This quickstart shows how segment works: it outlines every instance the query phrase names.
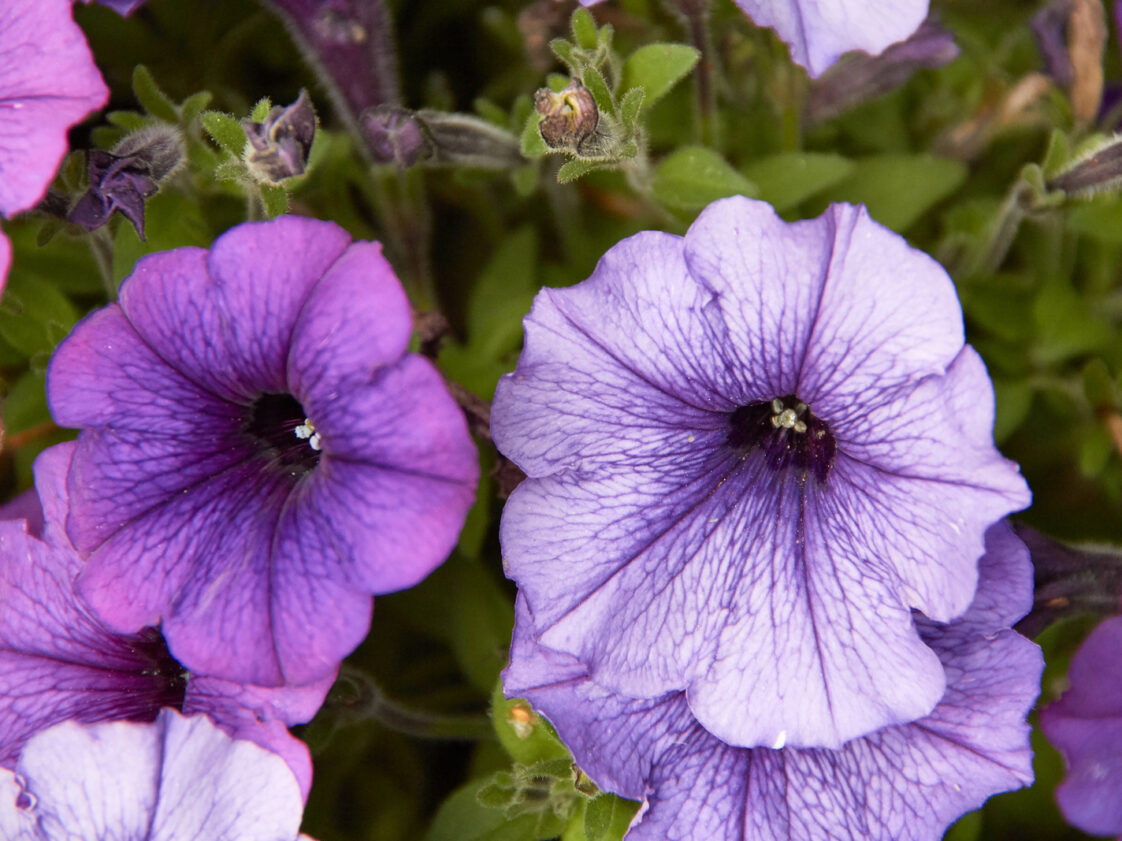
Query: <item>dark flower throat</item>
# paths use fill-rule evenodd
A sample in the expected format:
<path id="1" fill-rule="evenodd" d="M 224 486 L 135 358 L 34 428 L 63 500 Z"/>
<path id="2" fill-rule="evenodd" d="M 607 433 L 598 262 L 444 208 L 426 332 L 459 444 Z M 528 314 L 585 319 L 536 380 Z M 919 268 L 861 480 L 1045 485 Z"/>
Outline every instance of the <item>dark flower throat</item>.
<path id="1" fill-rule="evenodd" d="M 297 436 L 295 429 L 305 423 L 307 416 L 301 404 L 290 394 L 265 394 L 258 398 L 251 408 L 244 430 L 270 459 L 284 470 L 298 476 L 311 471 L 318 464 L 320 453 L 309 445 L 308 441 Z"/>
<path id="2" fill-rule="evenodd" d="M 814 415 L 809 406 L 794 395 L 789 395 L 767 402 L 758 402 L 738 407 L 730 415 L 727 443 L 744 457 L 757 450 L 762 450 L 766 464 L 776 471 L 793 469 L 803 481 L 812 474 L 819 483 L 824 483 L 835 463 L 837 450 L 836 440 L 825 423 Z"/>

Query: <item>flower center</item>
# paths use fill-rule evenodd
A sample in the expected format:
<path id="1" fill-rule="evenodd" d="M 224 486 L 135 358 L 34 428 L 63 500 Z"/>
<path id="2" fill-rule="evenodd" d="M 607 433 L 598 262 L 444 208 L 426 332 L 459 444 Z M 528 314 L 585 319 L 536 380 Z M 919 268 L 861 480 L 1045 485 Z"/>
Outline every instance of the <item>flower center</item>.
<path id="1" fill-rule="evenodd" d="M 730 427 L 727 443 L 744 457 L 754 450 L 762 450 L 768 466 L 777 471 L 792 468 L 797 471 L 802 481 L 812 474 L 819 483 L 824 483 L 835 463 L 837 448 L 836 441 L 825 422 L 814 415 L 809 406 L 793 394 L 766 402 L 759 402 L 738 407 L 729 416 Z"/>
<path id="2" fill-rule="evenodd" d="M 277 465 L 295 477 L 313 470 L 318 463 L 322 444 L 320 434 L 298 401 L 289 394 L 263 394 L 253 405 L 248 419 L 244 427 L 245 431 Z"/>
<path id="3" fill-rule="evenodd" d="M 183 666 L 171 656 L 161 632 L 151 626 L 143 628 L 129 639 L 129 647 L 143 666 L 142 673 L 153 680 L 153 695 L 143 700 L 149 706 L 140 710 L 142 718 L 151 714 L 146 720 L 153 720 L 161 707 L 172 707 L 182 712 L 189 674 Z"/>

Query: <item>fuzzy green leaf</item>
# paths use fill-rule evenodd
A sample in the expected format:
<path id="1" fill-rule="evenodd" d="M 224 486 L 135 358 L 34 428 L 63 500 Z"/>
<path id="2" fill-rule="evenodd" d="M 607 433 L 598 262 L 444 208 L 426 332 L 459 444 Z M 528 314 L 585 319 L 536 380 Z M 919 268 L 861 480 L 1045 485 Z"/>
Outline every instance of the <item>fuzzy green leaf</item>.
<path id="1" fill-rule="evenodd" d="M 536 112 L 532 112 L 527 119 L 521 138 L 521 152 L 523 156 L 532 159 L 547 155 L 551 150 L 542 137 L 539 129 L 540 115 Z"/>
<path id="2" fill-rule="evenodd" d="M 644 88 L 648 105 L 653 103 L 664 95 L 693 69 L 700 57 L 700 52 L 692 46 L 668 43 L 657 43 L 641 47 L 629 56 L 624 64 L 620 89 L 625 91 L 635 87 Z"/>
<path id="3" fill-rule="evenodd" d="M 597 28 L 594 18 L 587 9 L 578 7 L 572 15 L 571 26 L 575 41 L 581 48 L 592 51 L 596 49 L 598 43 Z"/>
<path id="4" fill-rule="evenodd" d="M 705 147 L 684 147 L 669 155 L 656 169 L 652 185 L 655 196 L 668 207 L 686 211 L 693 211 L 701 209 L 716 199 L 738 194 L 753 197 L 757 192 L 755 185 L 725 161 L 719 154 Z"/>
<path id="5" fill-rule="evenodd" d="M 235 157 L 240 158 L 247 140 L 245 132 L 238 121 L 228 114 L 216 111 L 204 111 L 200 117 L 204 129 L 218 145 Z"/>
<path id="6" fill-rule="evenodd" d="M 558 38 L 554 39 L 550 42 L 550 47 L 556 57 L 564 64 L 571 69 L 575 67 L 574 48 L 572 44 L 567 40 Z"/>
<path id="7" fill-rule="evenodd" d="M 559 183 L 567 183 L 576 180 L 599 167 L 599 162 L 580 159 L 571 159 L 562 166 L 558 172 L 557 179 Z"/>
<path id="8" fill-rule="evenodd" d="M 632 129 L 637 122 L 645 97 L 645 92 L 643 88 L 632 88 L 623 95 L 619 107 L 619 118 L 625 129 Z"/>
<path id="9" fill-rule="evenodd" d="M 161 90 L 148 70 L 144 65 L 137 65 L 134 70 L 132 80 L 133 90 L 137 100 L 148 113 L 157 118 L 168 122 L 176 123 L 180 120 L 178 110 L 170 98 Z"/>
<path id="10" fill-rule="evenodd" d="M 263 123 L 267 118 L 272 107 L 272 103 L 269 97 L 262 97 L 254 106 L 251 113 L 251 118 L 254 122 Z"/>
<path id="11" fill-rule="evenodd" d="M 183 124 L 189 123 L 199 116 L 211 101 L 213 97 L 210 92 L 204 90 L 189 96 L 182 104 L 180 108 L 180 119 Z"/>

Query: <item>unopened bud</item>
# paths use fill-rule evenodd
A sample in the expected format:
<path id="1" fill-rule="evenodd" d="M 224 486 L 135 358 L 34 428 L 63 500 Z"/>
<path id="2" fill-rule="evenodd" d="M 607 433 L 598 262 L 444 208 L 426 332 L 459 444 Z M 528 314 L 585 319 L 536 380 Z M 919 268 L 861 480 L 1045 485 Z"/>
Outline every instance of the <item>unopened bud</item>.
<path id="1" fill-rule="evenodd" d="M 1087 154 L 1082 156 L 1045 182 L 1048 190 L 1058 190 L 1071 194 L 1083 194 L 1087 195 L 1110 189 L 1116 189 L 1122 186 L 1122 136 L 1114 136 Z"/>
<path id="2" fill-rule="evenodd" d="M 169 124 L 160 123 L 133 133 L 118 143 L 111 152 L 95 149 L 87 153 L 87 168 L 89 187 L 70 211 L 67 219 L 90 231 L 105 225 L 113 213 L 118 210 L 133 224 L 140 238 L 144 240 L 144 210 L 146 201 L 158 192 L 158 184 L 176 171 L 185 159 L 185 144 L 178 130 Z"/>
<path id="3" fill-rule="evenodd" d="M 426 139 L 420 124 L 414 112 L 400 106 L 385 105 L 366 111 L 362 119 L 373 157 L 380 163 L 393 163 L 403 169 L 413 165 L 419 160 L 432 156 L 431 146 Z"/>
<path id="4" fill-rule="evenodd" d="M 558 93 L 546 87 L 535 92 L 535 108 L 542 116 L 539 125 L 539 131 L 546 144 L 554 149 L 577 149 L 596 132 L 599 120 L 599 113 L 591 93 L 578 81 L 573 81 Z"/>
<path id="5" fill-rule="evenodd" d="M 245 161 L 251 173 L 260 183 L 273 184 L 304 173 L 316 128 L 316 114 L 306 90 L 301 90 L 299 97 L 294 103 L 286 107 L 273 106 L 263 124 L 243 119 L 242 126 L 249 141 L 245 153 Z"/>

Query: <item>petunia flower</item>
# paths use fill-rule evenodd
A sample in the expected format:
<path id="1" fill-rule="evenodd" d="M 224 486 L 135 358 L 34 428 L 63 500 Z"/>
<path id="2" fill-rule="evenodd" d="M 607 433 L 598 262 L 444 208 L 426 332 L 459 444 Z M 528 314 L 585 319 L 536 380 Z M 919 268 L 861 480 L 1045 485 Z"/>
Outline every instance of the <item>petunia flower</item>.
<path id="1" fill-rule="evenodd" d="M 107 6 L 123 16 L 128 16 L 146 2 L 146 0 L 96 0 L 101 5 Z M 84 3 L 88 4 L 95 1 L 95 0 L 83 0 Z"/>
<path id="2" fill-rule="evenodd" d="M 234 841 L 297 841 L 303 806 L 295 778 L 280 758 L 252 743 L 231 739 L 204 716 L 184 717 L 169 708 L 150 723 L 119 722 L 82 725 L 71 720 L 35 735 L 24 748 L 14 772 L 0 769 L 0 835 L 8 841 L 71 841 L 75 839 L 126 839 Z"/>
<path id="3" fill-rule="evenodd" d="M 581 767 L 602 789 L 645 802 L 626 837 L 627 841 L 741 841 L 747 837 L 764 841 L 937 841 L 951 822 L 993 794 L 1030 783 L 1033 775 L 1026 716 L 1038 692 L 1043 662 L 1039 648 L 1009 628 L 1032 604 L 1032 571 L 1027 552 L 1004 523 L 989 531 L 977 597 L 965 615 L 945 625 L 917 616 L 919 634 L 938 656 L 949 677 L 945 694 L 933 711 L 921 719 L 872 732 L 837 749 L 743 748 L 725 743 L 697 721 L 683 692 L 650 699 L 627 698 L 595 684 L 578 660 L 536 644 L 524 599 L 520 601 L 510 665 L 503 676 L 506 693 L 525 697 L 551 721 Z M 737 715 L 751 716 L 751 705 L 736 703 Z"/>
<path id="4" fill-rule="evenodd" d="M 83 564 L 64 533 L 67 506 L 66 477 L 74 445 L 70 442 L 46 450 L 35 463 L 41 527 L 34 529 L 35 519 L 0 521 L 0 767 L 13 767 L 25 742 L 37 732 L 69 718 L 86 723 L 113 720 L 153 721 L 161 709 L 168 706 L 189 715 L 203 712 L 234 737 L 250 740 L 280 755 L 289 763 L 306 797 L 311 781 L 311 762 L 307 746 L 290 735 L 284 725 L 305 723 L 315 715 L 332 683 L 332 676 L 305 687 L 262 688 L 190 673 L 173 659 L 157 629 L 149 627 L 131 635 L 114 632 L 95 618 L 73 591 L 73 583 Z"/>
<path id="5" fill-rule="evenodd" d="M 1104 620 L 1090 634 L 1073 657 L 1069 672 L 1070 687 L 1059 700 L 1041 711 L 1041 727 L 1045 735 L 1062 753 L 1067 764 L 1067 776 L 1056 792 L 1056 798 L 1066 818 L 1071 824 L 1092 835 L 1122 836 L 1122 616 Z"/>
<path id="6" fill-rule="evenodd" d="M 986 527 L 1030 499 L 1018 470 L 993 447 L 993 390 L 979 356 L 963 343 L 961 312 L 952 283 L 940 266 L 854 207 L 837 204 L 816 220 L 785 224 L 767 204 L 737 197 L 711 204 L 683 237 L 654 232 L 639 233 L 608 250 L 590 279 L 572 288 L 542 290 L 525 322 L 527 340 L 516 371 L 499 382 L 491 418 L 495 444 L 529 476 L 507 501 L 499 531 L 506 568 L 527 600 L 540 643 L 585 663 L 593 680 L 613 692 L 649 699 L 682 689 L 701 724 L 723 741 L 742 746 L 836 747 L 867 732 L 926 716 L 945 692 L 943 665 L 912 625 L 913 608 L 944 622 L 964 612 L 972 600 Z"/>
<path id="7" fill-rule="evenodd" d="M 406 351 L 413 327 L 409 302 L 376 243 L 354 242 L 335 224 L 295 216 L 238 226 L 217 239 L 210 251 L 190 247 L 147 256 L 121 286 L 119 302 L 88 315 L 59 347 L 48 370 L 49 407 L 59 424 L 82 428 L 70 473 L 69 536 L 88 559 L 77 586 L 105 624 L 125 634 L 160 623 L 172 655 L 192 672 L 266 686 L 322 680 L 367 635 L 372 595 L 413 586 L 444 560 L 454 545 L 475 491 L 479 463 L 463 417 L 431 363 Z"/>
<path id="8" fill-rule="evenodd" d="M 737 4 L 757 25 L 774 29 L 789 46 L 793 61 L 806 68 L 811 77 L 817 77 L 827 70 L 843 54 L 852 50 L 860 50 L 876 55 L 892 44 L 907 38 L 918 29 L 928 12 L 928 0 L 734 0 Z"/>

